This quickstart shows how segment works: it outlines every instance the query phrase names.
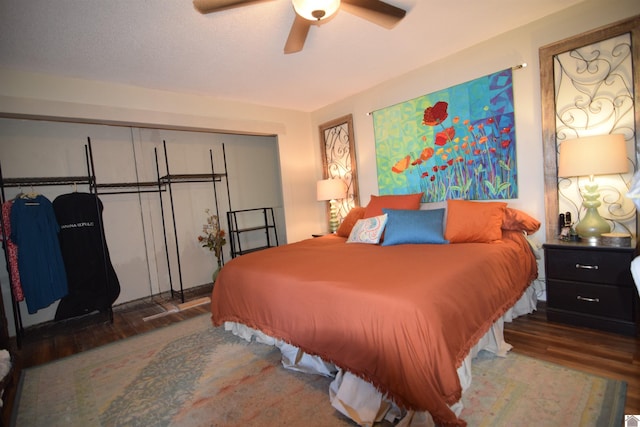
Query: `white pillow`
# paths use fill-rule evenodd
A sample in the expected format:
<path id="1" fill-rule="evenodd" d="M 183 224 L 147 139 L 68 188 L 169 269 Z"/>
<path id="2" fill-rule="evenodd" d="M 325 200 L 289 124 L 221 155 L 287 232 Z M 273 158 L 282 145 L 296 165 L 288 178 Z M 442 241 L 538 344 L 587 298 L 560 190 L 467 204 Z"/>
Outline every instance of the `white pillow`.
<path id="1" fill-rule="evenodd" d="M 378 244 L 383 233 L 387 220 L 387 214 L 358 220 L 354 226 L 347 240 L 347 243 L 357 243 Z"/>

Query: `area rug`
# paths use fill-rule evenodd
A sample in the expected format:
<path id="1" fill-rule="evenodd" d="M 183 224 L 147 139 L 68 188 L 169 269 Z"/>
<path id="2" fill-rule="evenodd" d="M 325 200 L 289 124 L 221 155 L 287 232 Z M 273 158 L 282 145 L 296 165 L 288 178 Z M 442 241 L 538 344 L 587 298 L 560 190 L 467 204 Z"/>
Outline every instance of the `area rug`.
<path id="1" fill-rule="evenodd" d="M 219 328 L 213 328 L 207 314 L 160 329 L 23 371 L 11 423 L 16 426 L 182 426 L 188 427 L 211 426 L 354 426 L 352 422 L 333 409 L 328 400 L 328 378 L 289 371 L 281 367 L 279 350 L 263 344 L 246 342 Z M 464 398 L 465 407 L 462 416 L 470 426 L 511 426 L 515 425 L 558 426 L 621 426 L 627 383 L 591 375 L 512 353 L 506 358 L 497 358 L 482 352 L 473 365 L 473 385 Z"/>

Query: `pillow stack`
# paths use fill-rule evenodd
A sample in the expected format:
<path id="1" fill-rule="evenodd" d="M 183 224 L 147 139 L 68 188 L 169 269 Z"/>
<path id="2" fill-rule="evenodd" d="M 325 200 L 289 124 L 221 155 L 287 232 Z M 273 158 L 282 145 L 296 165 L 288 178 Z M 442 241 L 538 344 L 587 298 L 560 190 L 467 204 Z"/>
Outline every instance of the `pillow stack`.
<path id="1" fill-rule="evenodd" d="M 357 216 L 362 215 L 358 220 L 357 218 L 348 235 L 347 243 L 361 243 L 378 244 L 383 238 L 383 234 L 388 227 L 387 223 L 390 217 L 388 211 L 394 210 L 413 211 L 418 211 L 423 193 L 417 193 L 406 195 L 390 195 L 378 196 L 372 195 L 369 204 L 364 208 L 359 208 L 355 213 L 353 209 L 348 215 L 343 223 L 347 223 L 344 228 L 340 227 L 337 233 L 343 236 L 345 235 L 350 224 Z M 398 221 L 394 213 L 394 223 Z"/>
<path id="2" fill-rule="evenodd" d="M 506 202 L 485 202 L 462 200 L 447 200 L 445 205 L 439 202 L 434 209 L 420 210 L 420 204 L 423 194 L 373 196 L 366 207 L 355 207 L 348 214 L 336 232 L 338 236 L 347 237 L 347 243 L 357 243 L 380 244 L 386 246 L 405 244 L 487 243 L 502 240 L 503 230 L 523 232 L 529 234 L 536 232 L 540 227 L 541 223 L 524 212 L 508 207 Z"/>

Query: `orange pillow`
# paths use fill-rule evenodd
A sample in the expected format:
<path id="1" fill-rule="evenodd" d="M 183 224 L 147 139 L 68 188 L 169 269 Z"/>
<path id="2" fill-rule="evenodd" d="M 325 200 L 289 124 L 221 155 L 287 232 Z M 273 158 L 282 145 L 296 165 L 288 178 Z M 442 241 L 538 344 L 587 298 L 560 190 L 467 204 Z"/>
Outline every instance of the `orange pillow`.
<path id="1" fill-rule="evenodd" d="M 363 218 L 365 210 L 365 207 L 353 207 L 348 213 L 338 228 L 336 232 L 337 236 L 348 238 L 351 232 L 353 227 L 358 220 Z"/>
<path id="2" fill-rule="evenodd" d="M 463 243 L 467 242 L 488 243 L 496 240 L 500 240 L 502 236 L 502 225 L 507 203 L 501 202 L 481 202 L 462 200 L 447 200 L 447 218 L 445 234 L 445 238 L 452 243 Z"/>
<path id="3" fill-rule="evenodd" d="M 524 212 L 516 209 L 507 207 L 505 213 L 502 226 L 502 230 L 507 230 L 525 232 L 528 234 L 532 234 L 539 230 L 541 223 L 537 220 Z"/>
<path id="4" fill-rule="evenodd" d="M 420 209 L 420 203 L 424 193 L 415 193 L 417 194 L 399 195 L 389 195 L 379 196 L 371 195 L 371 199 L 366 208 L 363 218 L 367 218 L 382 215 L 383 213 L 382 208 L 393 209 L 416 210 Z"/>

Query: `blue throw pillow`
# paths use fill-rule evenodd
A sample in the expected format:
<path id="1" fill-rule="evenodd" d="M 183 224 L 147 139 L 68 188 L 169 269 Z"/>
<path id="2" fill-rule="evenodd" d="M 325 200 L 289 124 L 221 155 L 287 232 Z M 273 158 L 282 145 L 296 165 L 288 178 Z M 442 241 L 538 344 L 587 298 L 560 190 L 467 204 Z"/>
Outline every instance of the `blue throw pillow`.
<path id="1" fill-rule="evenodd" d="M 445 209 L 419 210 L 405 210 L 383 209 L 383 212 L 388 215 L 382 246 L 396 245 L 401 244 L 444 244 L 449 243 L 443 236 L 443 222 Z"/>

